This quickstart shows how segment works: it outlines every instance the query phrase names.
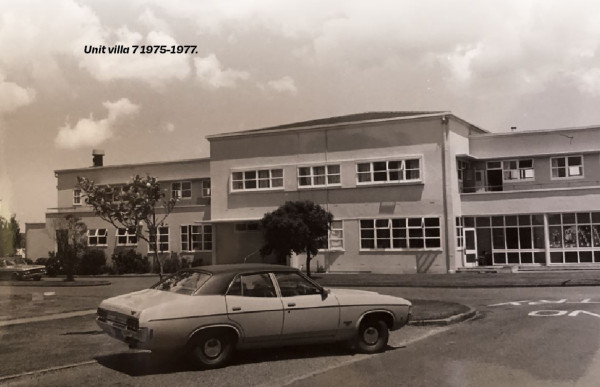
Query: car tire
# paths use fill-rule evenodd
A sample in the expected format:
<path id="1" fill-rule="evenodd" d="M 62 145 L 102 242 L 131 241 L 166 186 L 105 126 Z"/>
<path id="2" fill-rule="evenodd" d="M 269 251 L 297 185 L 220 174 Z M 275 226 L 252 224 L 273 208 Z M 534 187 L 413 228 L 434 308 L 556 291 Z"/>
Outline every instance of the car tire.
<path id="1" fill-rule="evenodd" d="M 41 278 L 43 277 L 39 276 L 35 276 L 34 279 L 36 281 L 41 281 Z"/>
<path id="2" fill-rule="evenodd" d="M 191 358 L 198 367 L 205 369 L 219 368 L 225 365 L 231 358 L 235 349 L 234 339 L 231 335 L 221 331 L 215 330 L 210 330 L 205 332 L 201 332 L 192 339 L 190 343 L 190 352 Z"/>
<path id="3" fill-rule="evenodd" d="M 360 324 L 356 346 L 361 353 L 377 353 L 383 351 L 387 345 L 389 334 L 389 330 L 387 325 L 383 320 L 375 319 L 367 319 Z"/>

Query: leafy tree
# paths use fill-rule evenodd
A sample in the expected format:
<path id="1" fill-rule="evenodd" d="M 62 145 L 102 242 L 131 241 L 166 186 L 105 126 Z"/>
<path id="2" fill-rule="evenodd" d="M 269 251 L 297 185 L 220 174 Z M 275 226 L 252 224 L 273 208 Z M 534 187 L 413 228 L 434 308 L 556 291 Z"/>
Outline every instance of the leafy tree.
<path id="1" fill-rule="evenodd" d="M 87 226 L 81 219 L 73 215 L 68 215 L 56 224 L 56 233 L 57 245 L 58 249 L 56 257 L 60 266 L 66 275 L 66 281 L 74 281 L 74 275 L 78 264 L 87 249 Z"/>
<path id="2" fill-rule="evenodd" d="M 15 255 L 17 249 L 21 247 L 21 237 L 19 224 L 16 219 L 16 215 L 11 215 L 10 221 L 0 216 L 0 256 L 11 256 Z"/>
<path id="3" fill-rule="evenodd" d="M 328 231 L 334 216 L 319 205 L 309 201 L 289 201 L 276 210 L 267 214 L 260 220 L 264 233 L 264 244 L 260 251 L 263 256 L 274 253 L 280 262 L 284 262 L 285 258 L 293 252 L 297 254 L 306 253 L 306 265 L 307 273 L 310 277 L 310 261 L 318 252 L 319 245 L 323 239 L 327 237 Z"/>
<path id="4" fill-rule="evenodd" d="M 117 228 L 123 228 L 135 231 L 137 238 L 146 241 L 152 247 L 155 262 L 159 267 L 159 273 L 161 280 L 163 273 L 163 262 L 159 254 L 159 242 L 157 236 L 158 229 L 164 222 L 176 205 L 177 198 L 167 198 L 157 179 L 150 176 L 143 177 L 136 175 L 131 181 L 115 189 L 108 185 L 96 185 L 93 181 L 83 177 L 78 177 L 78 187 L 82 189 L 83 195 L 87 203 L 92 206 L 94 214 Z"/>

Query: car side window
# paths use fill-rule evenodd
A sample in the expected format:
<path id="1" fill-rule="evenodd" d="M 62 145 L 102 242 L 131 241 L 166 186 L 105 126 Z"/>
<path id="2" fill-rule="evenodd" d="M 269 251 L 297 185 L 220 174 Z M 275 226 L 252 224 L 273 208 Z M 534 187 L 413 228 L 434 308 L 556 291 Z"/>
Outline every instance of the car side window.
<path id="1" fill-rule="evenodd" d="M 303 295 L 307 295 L 320 294 L 321 290 L 313 284 L 308 281 L 297 273 L 276 273 L 275 275 L 281 291 L 283 297 L 290 297 Z"/>
<path id="2" fill-rule="evenodd" d="M 276 297 L 275 289 L 270 277 L 267 273 L 257 274 L 241 275 L 236 278 L 231 285 L 226 295 L 234 295 L 248 297 Z"/>

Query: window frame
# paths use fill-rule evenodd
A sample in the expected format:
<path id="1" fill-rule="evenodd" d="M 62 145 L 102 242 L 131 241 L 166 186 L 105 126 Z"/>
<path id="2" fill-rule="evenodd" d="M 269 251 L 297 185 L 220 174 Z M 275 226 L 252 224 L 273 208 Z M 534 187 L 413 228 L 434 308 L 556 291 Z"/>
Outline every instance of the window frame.
<path id="1" fill-rule="evenodd" d="M 238 222 L 234 223 L 234 233 L 252 233 L 259 232 L 260 230 L 260 222 L 258 221 L 249 221 L 247 222 Z M 253 226 L 256 225 L 256 227 Z"/>
<path id="2" fill-rule="evenodd" d="M 520 159 L 514 159 L 502 160 L 502 176 L 503 182 L 535 181 L 535 166 L 533 158 L 522 158 Z M 525 162 L 530 160 L 531 164 L 531 167 L 522 167 L 520 162 Z M 510 164 L 511 163 L 516 163 L 515 168 L 505 168 L 506 164 Z M 533 176 L 529 177 L 526 176 L 528 170 L 533 171 Z M 518 177 L 512 177 L 513 172 L 517 172 L 516 175 Z M 511 177 L 507 179 L 507 172 Z"/>
<path id="3" fill-rule="evenodd" d="M 423 183 L 424 168 L 423 155 L 418 156 L 410 156 L 399 158 L 383 159 L 359 161 L 355 161 L 355 180 L 356 186 L 382 185 L 405 184 Z M 407 169 L 405 164 L 409 161 L 418 161 L 419 164 L 418 169 L 413 168 Z M 417 170 L 420 177 L 411 179 L 407 179 L 407 172 Z M 392 180 L 390 179 L 391 173 L 402 174 L 402 179 Z M 385 172 L 386 180 L 376 180 L 376 174 L 383 174 Z M 385 163 L 385 169 L 375 169 L 375 164 L 379 163 Z M 366 181 L 360 181 L 360 175 L 367 176 L 368 173 L 370 180 Z M 361 171 L 359 170 L 361 165 L 369 165 L 369 170 Z M 389 165 L 392 163 L 400 163 L 399 168 L 394 168 Z"/>
<path id="4" fill-rule="evenodd" d="M 176 198 L 179 200 L 190 200 L 192 199 L 193 191 L 192 184 L 191 180 L 183 180 L 179 181 L 171 182 L 171 196 L 172 198 Z M 184 184 L 188 184 L 189 185 L 189 189 L 184 188 Z M 189 196 L 184 196 L 184 192 L 189 192 Z M 178 184 L 180 188 L 178 189 L 173 186 L 177 185 Z"/>
<path id="5" fill-rule="evenodd" d="M 159 237 L 158 241 L 159 249 L 158 253 L 170 253 L 170 227 L 168 226 L 160 226 L 158 227 L 157 228 L 157 232 L 156 237 Z M 149 236 L 150 241 L 148 244 L 148 252 L 150 253 L 154 253 L 154 250 L 152 250 L 152 238 L 153 237 Z M 160 241 L 160 237 L 166 235 L 167 237 L 167 242 L 162 242 Z M 167 245 L 167 249 L 162 250 L 161 248 L 160 250 L 160 245 L 164 243 L 168 244 Z M 165 229 L 167 230 L 166 234 L 162 233 L 161 234 L 161 229 Z"/>
<path id="6" fill-rule="evenodd" d="M 554 157 L 550 157 L 550 176 L 551 180 L 579 179 L 584 178 L 585 174 L 584 165 L 584 158 L 582 154 L 577 154 L 573 155 L 559 156 Z M 579 166 L 580 168 L 581 174 L 577 175 L 570 175 L 569 170 L 571 166 L 569 163 L 569 158 L 573 158 L 578 157 L 581 163 L 579 165 L 575 165 L 572 167 Z M 554 176 L 554 170 L 560 170 L 561 168 L 565 168 L 565 177 Z M 564 166 L 560 166 L 554 167 L 553 164 L 554 160 L 560 160 L 561 158 L 564 162 Z"/>
<path id="7" fill-rule="evenodd" d="M 213 237 L 213 233 L 214 229 L 212 223 L 201 223 L 197 224 L 186 224 L 180 225 L 180 246 L 182 252 L 212 252 L 214 240 Z M 200 228 L 199 232 L 192 232 L 193 227 Z M 193 240 L 194 235 L 199 237 L 198 241 Z M 200 249 L 195 249 L 195 244 L 199 244 Z M 211 245 L 209 249 L 205 248 L 208 244 Z M 207 239 L 206 235 L 210 235 L 210 240 Z M 205 231 L 210 227 L 210 233 Z M 184 242 L 184 234 L 187 240 Z M 187 232 L 183 233 L 184 228 Z M 187 249 L 183 247 L 187 245 Z"/>
<path id="8" fill-rule="evenodd" d="M 324 246 L 319 248 L 320 251 L 329 251 L 333 252 L 338 251 L 345 251 L 344 238 L 344 220 L 333 220 L 332 222 L 326 238 L 321 241 Z M 341 241 L 341 247 L 332 247 L 332 241 Z M 333 232 L 340 232 L 342 237 L 333 237 Z M 340 228 L 334 228 L 334 223 L 340 223 Z M 324 245 L 326 241 L 326 246 Z"/>
<path id="9" fill-rule="evenodd" d="M 383 218 L 362 218 L 358 220 L 359 232 L 359 251 L 442 251 L 442 222 L 440 216 L 423 216 L 421 217 Z M 403 240 L 407 247 L 394 247 L 394 238 L 399 241 Z M 411 240 L 421 240 L 424 247 L 415 246 L 411 247 Z M 367 238 L 363 237 L 363 231 L 373 230 L 373 238 Z M 387 239 L 390 247 L 377 247 L 379 240 L 384 241 Z M 437 219 L 437 226 L 426 226 L 426 220 Z M 372 221 L 373 228 L 363 228 L 363 221 Z M 364 247 L 363 240 L 372 240 L 374 247 Z M 427 240 L 437 240 L 439 246 L 428 246 Z M 427 236 L 427 230 L 437 230 L 437 236 Z M 388 233 L 383 230 L 389 230 L 389 236 L 384 236 L 378 237 L 378 229 L 383 234 Z M 420 226 L 412 224 L 414 220 L 420 220 Z M 421 230 L 421 237 L 410 234 L 418 234 L 417 230 Z M 394 221 L 399 225 L 394 227 Z M 387 220 L 387 225 L 382 223 Z M 404 226 L 399 222 L 404 221 Z"/>
<path id="10" fill-rule="evenodd" d="M 201 191 L 201 197 L 204 198 L 210 198 L 211 196 L 211 180 L 209 179 L 203 179 L 201 182 L 202 186 Z"/>
<path id="11" fill-rule="evenodd" d="M 82 194 L 82 190 L 78 188 L 74 188 L 73 193 L 73 205 L 76 206 L 81 206 L 83 205 Z"/>
<path id="12" fill-rule="evenodd" d="M 105 228 L 99 228 L 97 229 L 88 229 L 87 232 L 87 242 L 89 246 L 101 247 L 105 247 L 108 246 L 108 236 L 107 229 Z M 104 243 L 100 243 L 101 238 L 105 239 Z M 92 240 L 95 240 L 95 243 L 92 242 Z M 92 234 L 93 231 L 93 236 Z"/>
<path id="13" fill-rule="evenodd" d="M 129 232 L 130 230 L 131 229 L 123 228 L 117 228 L 115 233 L 116 241 L 116 246 L 137 246 L 138 242 L 138 239 L 137 234 L 134 230 L 133 234 Z M 119 239 L 121 238 L 125 238 L 126 242 L 127 243 L 120 243 Z M 120 230 L 125 230 L 125 234 L 121 235 L 119 235 Z M 135 242 L 131 242 L 131 238 L 135 238 Z"/>
<path id="14" fill-rule="evenodd" d="M 341 164 L 337 163 L 329 163 L 327 164 L 301 165 L 297 166 L 297 183 L 298 189 L 322 188 L 325 187 L 341 187 Z M 324 184 L 319 184 L 315 183 L 315 179 L 319 177 L 324 177 Z M 309 175 L 301 175 L 301 170 L 305 168 L 309 168 Z M 304 184 L 306 185 L 301 184 L 301 179 L 308 178 L 311 184 Z M 320 174 L 316 173 L 315 168 L 324 168 L 324 173 Z M 330 167 L 337 167 L 339 171 L 335 172 L 329 172 Z M 330 178 L 333 178 L 337 176 L 338 182 L 332 183 L 329 182 Z"/>
<path id="15" fill-rule="evenodd" d="M 229 178 L 229 187 L 231 193 L 246 192 L 276 191 L 284 189 L 285 175 L 284 167 L 267 167 L 265 168 L 237 170 L 231 170 Z M 250 182 L 255 181 L 255 188 L 246 188 L 246 182 Z M 269 187 L 260 187 L 260 182 L 268 181 Z M 244 188 L 234 188 L 234 183 L 241 182 L 243 187 Z M 269 177 L 260 177 L 260 173 L 265 171 L 269 173 Z M 247 178 L 245 174 L 254 173 L 256 177 L 252 178 Z M 274 176 L 273 171 L 281 171 L 281 176 Z M 234 174 L 242 174 L 242 178 L 238 179 L 234 178 Z M 273 186 L 274 181 L 281 181 L 281 185 Z"/>

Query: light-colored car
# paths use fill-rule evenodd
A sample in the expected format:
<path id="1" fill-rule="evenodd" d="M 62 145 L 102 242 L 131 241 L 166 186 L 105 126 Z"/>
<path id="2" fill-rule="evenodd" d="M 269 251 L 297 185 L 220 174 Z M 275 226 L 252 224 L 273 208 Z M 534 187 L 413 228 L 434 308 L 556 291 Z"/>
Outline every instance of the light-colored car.
<path id="1" fill-rule="evenodd" d="M 31 279 L 40 280 L 46 272 L 45 266 L 28 264 L 22 257 L 4 257 L 0 259 L 0 279 L 23 280 Z"/>
<path id="2" fill-rule="evenodd" d="M 344 289 L 325 289 L 296 269 L 284 266 L 260 264 L 204 266 L 180 271 L 148 289 L 103 300 L 97 311 L 97 323 L 109 335 L 127 343 L 133 348 L 147 349 L 157 352 L 185 351 L 202 368 L 220 367 L 228 361 L 235 349 L 259 347 L 338 342 L 350 343 L 361 352 L 374 353 L 385 349 L 390 331 L 399 329 L 408 322 L 411 312 L 411 303 L 405 299 L 368 291 Z"/>

